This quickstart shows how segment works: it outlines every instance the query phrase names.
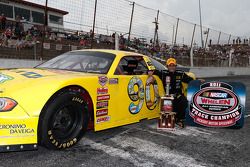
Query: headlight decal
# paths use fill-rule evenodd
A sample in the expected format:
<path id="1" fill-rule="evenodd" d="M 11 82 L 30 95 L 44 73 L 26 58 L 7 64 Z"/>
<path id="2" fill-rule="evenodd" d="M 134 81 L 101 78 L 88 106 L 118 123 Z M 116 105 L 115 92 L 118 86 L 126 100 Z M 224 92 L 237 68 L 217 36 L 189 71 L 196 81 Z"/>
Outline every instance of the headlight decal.
<path id="1" fill-rule="evenodd" d="M 8 98 L 0 98 L 0 112 L 5 112 L 10 111 L 16 107 L 17 103 L 15 100 Z"/>

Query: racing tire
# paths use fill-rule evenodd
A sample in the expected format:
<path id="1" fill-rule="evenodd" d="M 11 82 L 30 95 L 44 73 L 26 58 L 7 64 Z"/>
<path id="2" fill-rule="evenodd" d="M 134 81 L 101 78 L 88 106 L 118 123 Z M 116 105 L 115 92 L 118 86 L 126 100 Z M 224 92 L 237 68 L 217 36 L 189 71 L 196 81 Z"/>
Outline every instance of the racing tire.
<path id="1" fill-rule="evenodd" d="M 88 108 L 86 103 L 82 96 L 77 92 L 65 92 L 57 96 L 51 101 L 42 113 L 39 120 L 38 137 L 39 143 L 47 148 L 52 149 L 58 150 L 68 148 L 76 144 L 83 136 L 87 129 L 89 117 L 88 112 Z"/>

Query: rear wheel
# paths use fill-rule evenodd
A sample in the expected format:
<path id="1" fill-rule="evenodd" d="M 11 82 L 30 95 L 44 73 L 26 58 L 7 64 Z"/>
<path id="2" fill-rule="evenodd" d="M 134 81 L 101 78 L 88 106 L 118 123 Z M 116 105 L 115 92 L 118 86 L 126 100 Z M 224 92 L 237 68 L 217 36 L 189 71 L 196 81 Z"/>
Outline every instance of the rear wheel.
<path id="1" fill-rule="evenodd" d="M 40 143 L 48 148 L 53 149 L 59 149 L 68 148 L 76 144 L 82 137 L 87 128 L 88 124 L 88 108 L 86 103 L 82 96 L 77 92 L 64 92 L 51 101 L 42 114 L 41 114 L 39 122 L 39 137 Z"/>

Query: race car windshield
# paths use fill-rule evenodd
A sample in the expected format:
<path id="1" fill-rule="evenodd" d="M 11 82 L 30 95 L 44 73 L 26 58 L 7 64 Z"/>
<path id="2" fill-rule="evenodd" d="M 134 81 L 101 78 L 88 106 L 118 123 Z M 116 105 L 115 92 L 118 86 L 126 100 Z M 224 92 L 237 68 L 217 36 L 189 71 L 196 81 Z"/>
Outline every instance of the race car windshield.
<path id="1" fill-rule="evenodd" d="M 112 64 L 115 57 L 115 55 L 110 53 L 103 52 L 83 51 L 78 51 L 74 52 L 69 52 L 52 59 L 36 67 L 36 68 L 65 70 L 81 72 L 94 73 L 103 74 L 107 74 Z"/>

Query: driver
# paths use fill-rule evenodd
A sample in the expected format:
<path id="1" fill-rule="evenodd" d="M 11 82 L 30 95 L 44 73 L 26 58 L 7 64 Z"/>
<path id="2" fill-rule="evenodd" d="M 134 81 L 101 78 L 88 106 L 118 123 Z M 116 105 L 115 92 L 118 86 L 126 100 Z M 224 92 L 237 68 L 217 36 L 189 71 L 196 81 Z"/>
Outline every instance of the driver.
<path id="1" fill-rule="evenodd" d="M 183 71 L 175 69 L 177 68 L 177 64 L 176 59 L 172 58 L 169 58 L 166 62 L 167 67 L 168 69 L 167 71 L 163 71 L 162 76 L 164 88 L 166 88 L 166 83 L 165 81 L 167 76 L 171 77 L 170 78 L 170 88 L 169 93 L 174 96 L 173 105 L 173 110 L 176 114 L 176 123 L 182 128 L 184 128 L 185 124 L 184 125 L 185 119 L 185 111 L 188 105 L 188 102 L 186 98 L 183 93 L 182 88 L 182 83 L 188 83 L 194 79 L 188 75 Z"/>

